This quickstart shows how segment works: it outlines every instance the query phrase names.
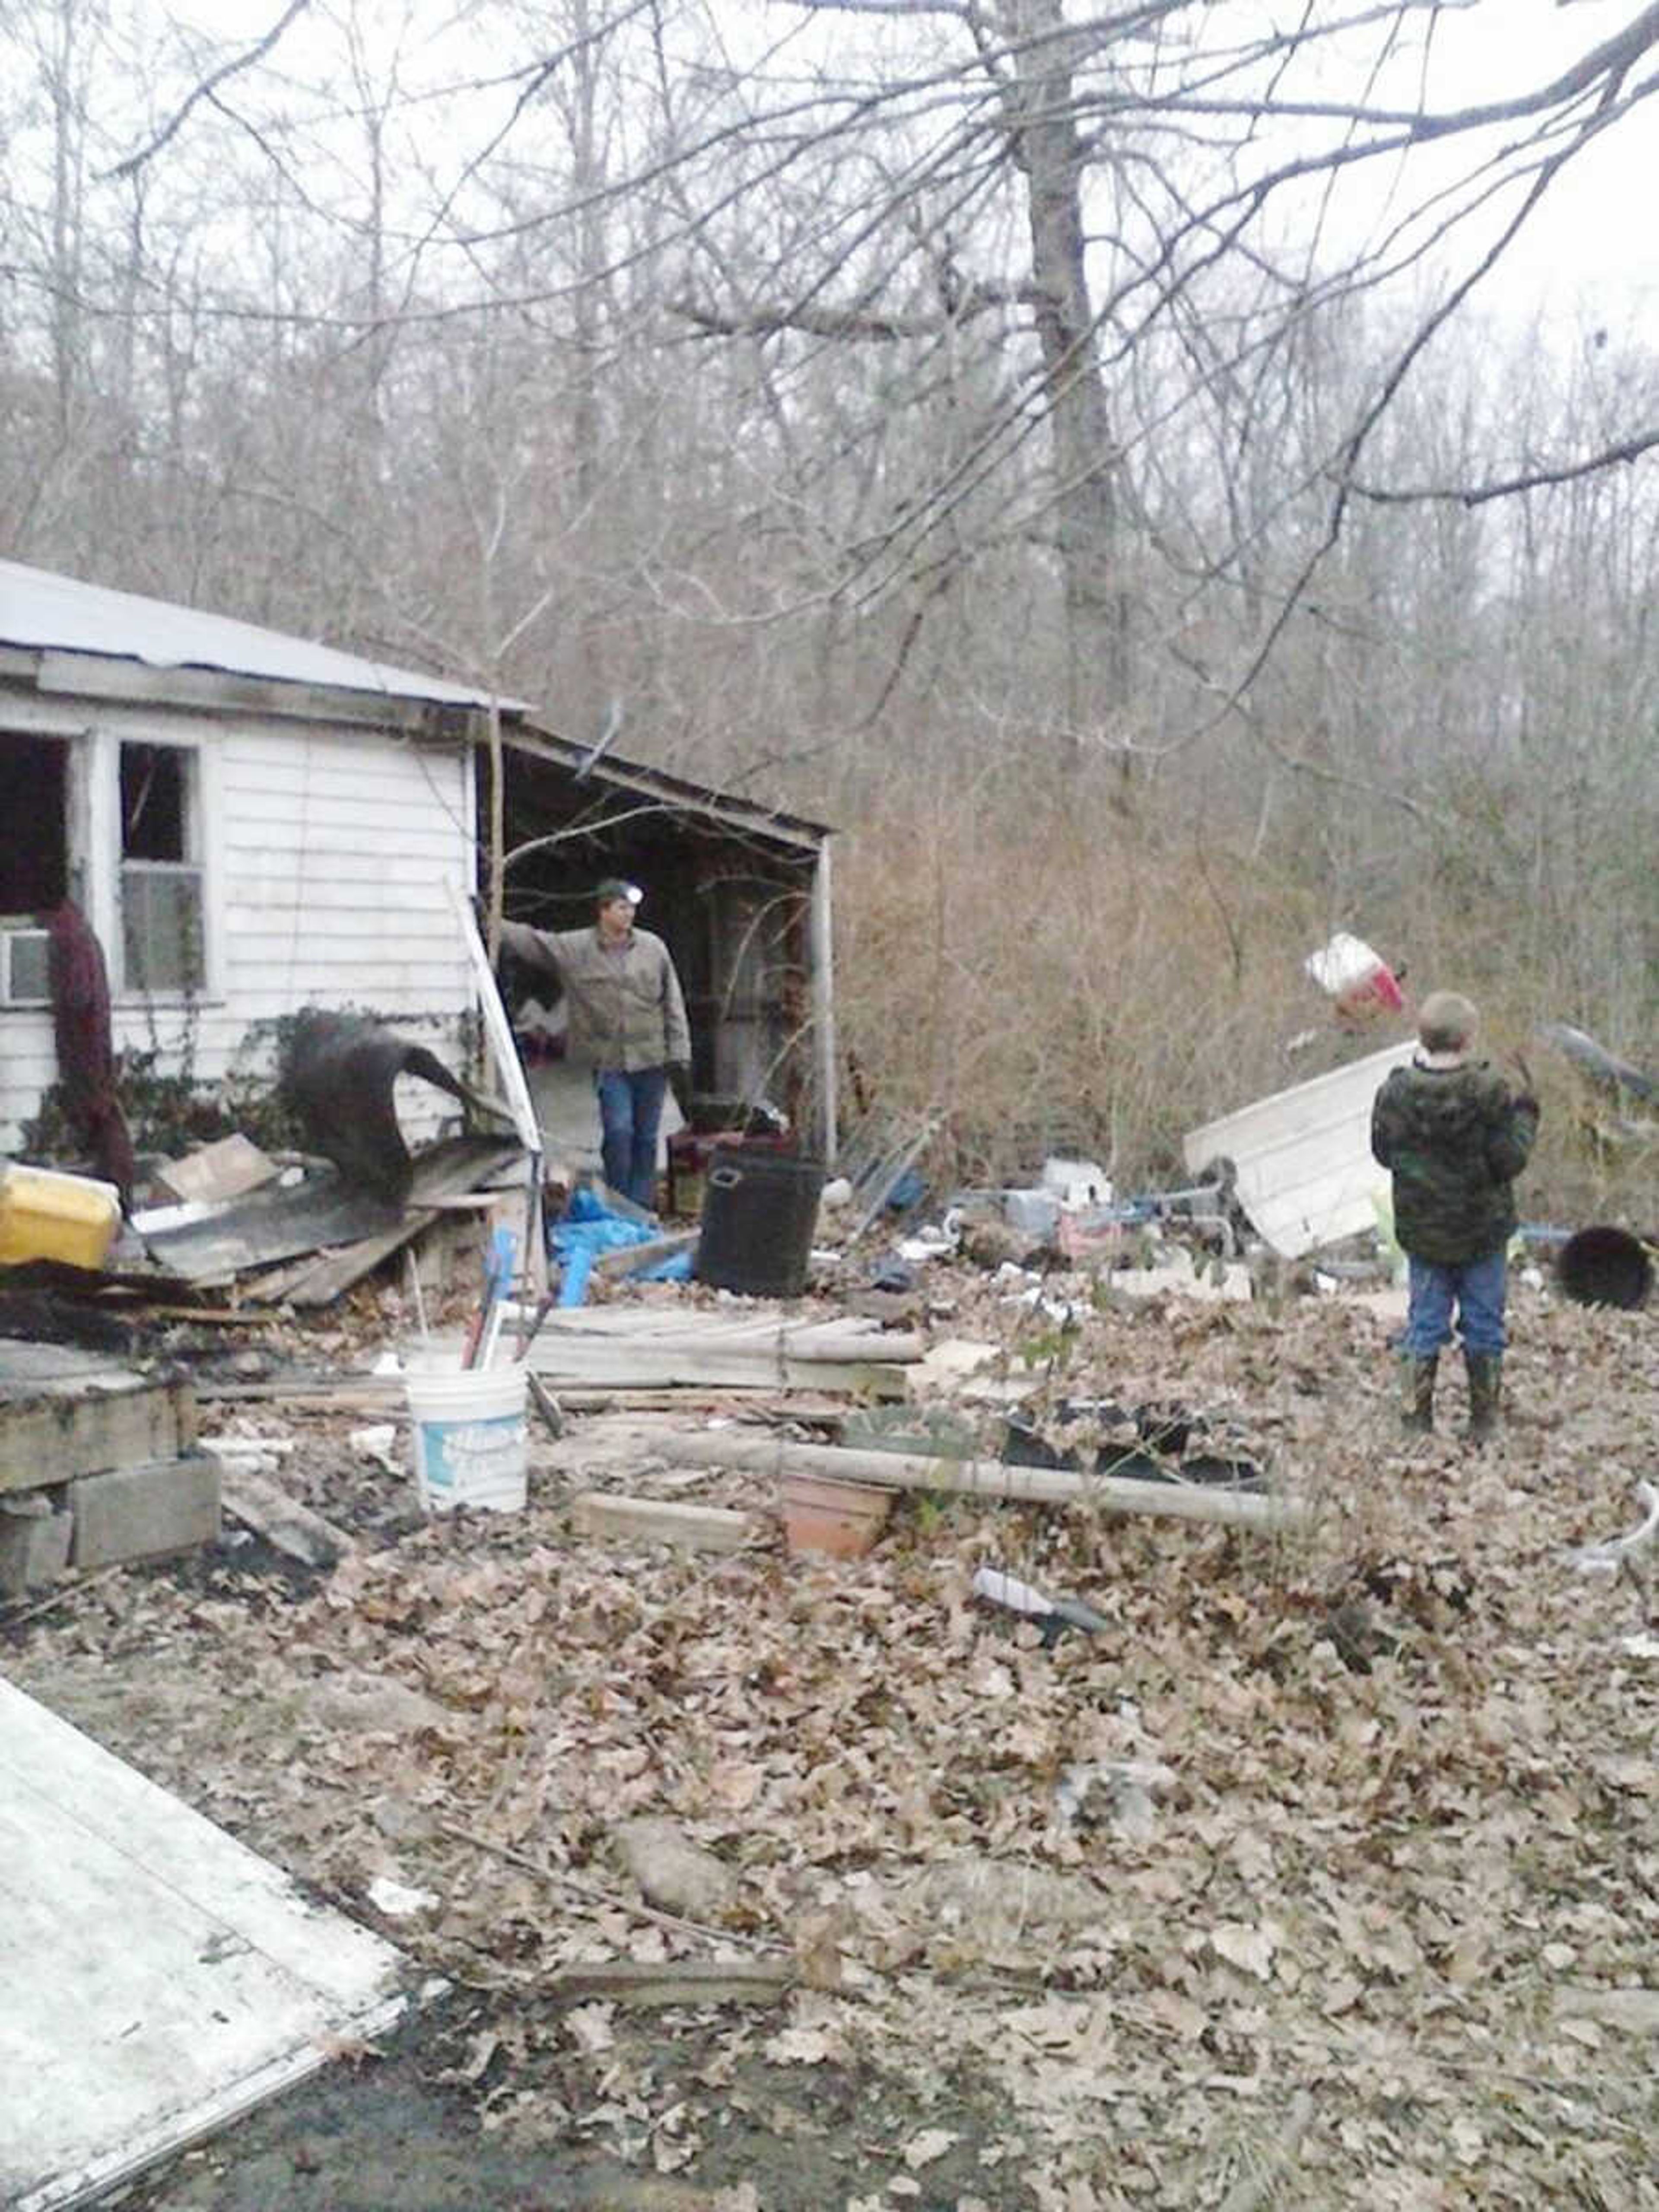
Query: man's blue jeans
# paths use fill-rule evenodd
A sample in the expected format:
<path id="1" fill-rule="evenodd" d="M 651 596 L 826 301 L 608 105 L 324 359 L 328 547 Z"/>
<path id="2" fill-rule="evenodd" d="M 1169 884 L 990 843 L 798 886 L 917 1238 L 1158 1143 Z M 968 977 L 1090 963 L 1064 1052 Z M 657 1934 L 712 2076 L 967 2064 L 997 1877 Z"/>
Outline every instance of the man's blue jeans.
<path id="1" fill-rule="evenodd" d="M 1453 1304 L 1458 1308 L 1458 1327 L 1466 1351 L 1478 1355 L 1501 1354 L 1505 1347 L 1506 1252 L 1503 1247 L 1480 1260 L 1459 1265 L 1440 1265 L 1410 1256 L 1408 1313 L 1400 1349 L 1409 1357 L 1424 1359 L 1437 1354 L 1450 1338 Z"/>
<path id="2" fill-rule="evenodd" d="M 660 1066 L 630 1072 L 598 1071 L 595 1079 L 602 1125 L 602 1160 L 605 1181 L 613 1190 L 648 1211 L 655 1211 L 657 1143 L 667 1079 L 667 1068 Z"/>

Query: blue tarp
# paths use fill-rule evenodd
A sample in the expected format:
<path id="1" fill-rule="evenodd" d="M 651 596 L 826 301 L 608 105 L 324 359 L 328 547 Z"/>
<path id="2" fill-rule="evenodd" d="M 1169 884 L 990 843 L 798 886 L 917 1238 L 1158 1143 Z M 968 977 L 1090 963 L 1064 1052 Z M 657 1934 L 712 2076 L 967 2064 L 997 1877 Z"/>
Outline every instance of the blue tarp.
<path id="1" fill-rule="evenodd" d="M 625 1218 L 610 1210 L 594 1191 L 582 1187 L 572 1192 L 562 1218 L 549 1229 L 549 1252 L 560 1263 L 562 1273 L 558 1304 L 562 1308 L 584 1304 L 592 1263 L 601 1253 L 653 1241 L 663 1233 L 659 1224 Z M 692 1253 L 686 1249 L 639 1269 L 639 1280 L 690 1280 L 692 1270 Z"/>

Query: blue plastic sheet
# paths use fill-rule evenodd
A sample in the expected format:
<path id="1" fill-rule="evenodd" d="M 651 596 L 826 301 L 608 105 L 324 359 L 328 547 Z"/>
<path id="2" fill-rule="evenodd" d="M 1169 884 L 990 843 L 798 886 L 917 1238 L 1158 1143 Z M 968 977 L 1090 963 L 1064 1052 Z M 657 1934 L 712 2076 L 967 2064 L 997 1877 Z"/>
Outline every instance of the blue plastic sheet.
<path id="1" fill-rule="evenodd" d="M 662 1234 L 659 1224 L 623 1217 L 611 1211 L 592 1190 L 580 1188 L 572 1193 L 562 1218 L 550 1227 L 548 1238 L 550 1251 L 562 1269 L 558 1304 L 562 1309 L 585 1303 L 593 1261 L 601 1253 L 651 1242 Z M 690 1280 L 692 1269 L 692 1254 L 686 1249 L 639 1270 L 636 1279 L 647 1280 Z"/>

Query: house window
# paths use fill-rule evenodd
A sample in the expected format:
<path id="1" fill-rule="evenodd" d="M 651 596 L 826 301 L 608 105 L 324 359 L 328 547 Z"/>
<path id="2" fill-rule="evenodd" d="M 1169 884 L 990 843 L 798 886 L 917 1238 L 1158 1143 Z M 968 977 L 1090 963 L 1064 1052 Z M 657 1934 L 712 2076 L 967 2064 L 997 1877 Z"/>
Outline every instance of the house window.
<path id="1" fill-rule="evenodd" d="M 50 1000 L 46 937 L 38 918 L 68 896 L 70 872 L 68 836 L 69 746 L 62 741 L 0 731 L 0 1004 L 45 1004 Z"/>
<path id="2" fill-rule="evenodd" d="M 179 993 L 198 989 L 204 980 L 203 893 L 198 828 L 197 757 L 192 749 L 125 742 L 120 746 L 121 895 L 125 985 L 129 991 Z"/>

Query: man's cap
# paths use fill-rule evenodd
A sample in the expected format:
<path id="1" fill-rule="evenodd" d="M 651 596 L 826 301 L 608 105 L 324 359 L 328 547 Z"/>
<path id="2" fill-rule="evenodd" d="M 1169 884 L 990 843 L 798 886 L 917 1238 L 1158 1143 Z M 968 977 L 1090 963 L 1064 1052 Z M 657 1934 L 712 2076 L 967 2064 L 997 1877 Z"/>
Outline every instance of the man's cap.
<path id="1" fill-rule="evenodd" d="M 643 892 L 638 886 L 623 878 L 608 878 L 599 882 L 595 890 L 594 897 L 596 905 L 605 905 L 617 900 L 625 900 L 635 908 L 642 902 Z"/>
<path id="2" fill-rule="evenodd" d="M 1461 994 L 1437 990 L 1424 1000 L 1419 1010 L 1418 1028 L 1423 1044 L 1431 1051 L 1455 1051 L 1469 1043 L 1478 1026 L 1478 1011 L 1473 1003 Z"/>

